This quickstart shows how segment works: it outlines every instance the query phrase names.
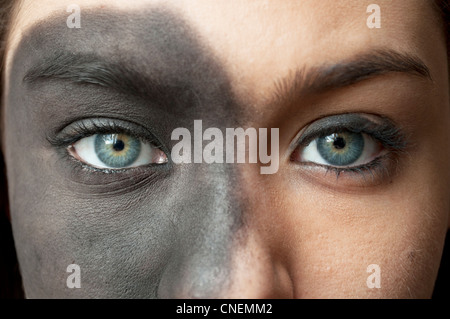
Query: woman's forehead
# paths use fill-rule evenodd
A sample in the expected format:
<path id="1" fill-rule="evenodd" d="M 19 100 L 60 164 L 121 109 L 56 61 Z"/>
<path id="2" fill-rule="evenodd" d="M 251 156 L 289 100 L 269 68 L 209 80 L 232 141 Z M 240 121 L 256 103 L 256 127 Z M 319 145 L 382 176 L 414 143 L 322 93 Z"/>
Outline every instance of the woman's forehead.
<path id="1" fill-rule="evenodd" d="M 84 34 L 87 42 L 92 34 L 110 28 L 116 28 L 117 33 L 111 33 L 113 42 L 114 37 L 121 38 L 138 28 L 152 28 L 152 11 L 164 9 L 184 21 L 213 52 L 227 71 L 234 91 L 257 100 L 255 104 L 272 95 L 274 81 L 284 78 L 293 70 L 305 67 L 313 67 L 349 59 L 356 53 L 367 53 L 381 49 L 390 49 L 418 56 L 432 69 L 439 68 L 435 53 L 436 44 L 441 42 L 441 32 L 433 32 L 433 27 L 437 31 L 439 24 L 430 22 L 438 18 L 428 1 L 379 1 L 380 15 L 380 28 L 369 27 L 371 1 L 282 1 L 213 1 L 135 1 L 131 2 L 115 1 L 97 1 L 85 0 L 77 2 L 80 8 L 81 29 L 72 31 Z M 72 11 L 66 12 L 72 1 L 49 1 L 23 1 L 10 36 L 8 62 L 12 57 L 23 35 L 35 27 L 65 16 L 69 17 Z M 48 41 L 60 42 L 66 30 L 54 29 Z M 82 24 L 89 13 L 96 13 L 96 23 Z M 119 19 L 118 15 L 127 17 L 127 25 L 115 23 L 115 19 Z M 149 12 L 148 21 L 142 21 L 142 12 Z M 59 29 L 68 28 L 64 23 L 59 23 Z M 160 38 L 164 37 L 164 28 L 161 28 Z M 101 50 L 100 42 L 97 50 Z"/>

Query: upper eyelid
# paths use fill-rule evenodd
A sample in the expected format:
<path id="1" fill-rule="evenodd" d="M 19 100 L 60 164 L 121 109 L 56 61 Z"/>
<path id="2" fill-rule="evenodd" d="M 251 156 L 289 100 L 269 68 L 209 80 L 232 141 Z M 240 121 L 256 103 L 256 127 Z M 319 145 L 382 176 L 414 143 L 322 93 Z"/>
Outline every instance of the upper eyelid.
<path id="1" fill-rule="evenodd" d="M 66 147 L 74 143 L 82 138 L 97 134 L 102 134 L 121 133 L 130 135 L 141 138 L 159 148 L 164 148 L 162 144 L 156 136 L 145 128 L 137 124 L 121 120 L 106 118 L 89 118 L 87 119 L 82 119 L 71 123 L 55 133 L 51 133 L 46 136 L 47 140 L 52 146 L 61 147 Z"/>
<path id="2" fill-rule="evenodd" d="M 367 132 L 363 130 L 354 130 L 351 128 L 340 126 L 331 126 L 326 128 L 321 131 L 318 131 L 311 134 L 305 134 L 305 136 L 300 136 L 302 137 L 298 140 L 297 144 L 301 146 L 307 146 L 314 140 L 318 138 L 323 137 L 330 135 L 334 133 L 339 133 L 347 131 L 349 132 L 356 133 L 362 133 L 366 134 L 370 136 L 372 134 L 369 132 Z"/>
<path id="3" fill-rule="evenodd" d="M 294 141 L 295 148 L 301 146 L 305 147 L 313 140 L 319 137 L 328 135 L 340 130 L 341 131 L 350 131 L 356 133 L 364 133 L 374 138 L 382 143 L 385 147 L 389 147 L 396 150 L 402 150 L 406 148 L 408 143 L 402 131 L 391 121 L 389 119 L 377 116 L 377 120 L 369 120 L 367 116 L 376 116 L 369 114 L 364 114 L 349 113 L 345 114 L 332 115 L 316 120 L 308 125 L 301 131 L 299 133 Z"/>

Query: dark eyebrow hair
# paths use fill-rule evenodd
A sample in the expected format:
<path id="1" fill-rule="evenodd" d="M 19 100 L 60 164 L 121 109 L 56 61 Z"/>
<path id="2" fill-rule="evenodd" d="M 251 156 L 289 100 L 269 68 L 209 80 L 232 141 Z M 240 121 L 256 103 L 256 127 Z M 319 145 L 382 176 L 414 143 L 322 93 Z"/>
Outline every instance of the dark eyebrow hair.
<path id="1" fill-rule="evenodd" d="M 304 67 L 284 78 L 275 82 L 275 97 L 276 103 L 295 100 L 305 95 L 322 93 L 333 89 L 345 87 L 379 75 L 395 72 L 405 73 L 431 79 L 430 70 L 419 58 L 410 55 L 389 50 L 378 50 L 367 54 L 360 54 L 350 59 L 336 64 L 310 68 Z M 170 94 L 176 88 L 180 89 L 181 84 L 177 83 L 163 84 L 155 77 L 151 78 L 135 70 L 125 63 L 105 60 L 94 54 L 74 54 L 70 52 L 62 52 L 54 56 L 43 59 L 26 73 L 23 81 L 30 84 L 45 80 L 55 79 L 68 80 L 75 83 L 90 84 L 112 89 L 125 94 L 150 98 Z"/>
<path id="2" fill-rule="evenodd" d="M 384 50 L 380 49 L 367 53 L 357 55 L 348 60 L 335 64 L 312 68 L 305 67 L 292 72 L 286 77 L 275 82 L 275 93 L 274 100 L 278 103 L 289 101 L 295 101 L 304 96 L 322 93 L 334 89 L 343 88 L 374 77 L 395 72 L 408 74 L 432 80 L 429 69 L 424 62 L 417 57 L 407 54 L 401 53 L 391 50 Z"/>
<path id="3" fill-rule="evenodd" d="M 74 83 L 85 84 L 91 84 L 115 90 L 117 92 L 124 93 L 129 95 L 154 98 L 156 96 L 167 94 L 169 90 L 177 87 L 177 83 L 165 84 L 158 80 L 158 76 L 152 77 L 147 76 L 141 72 L 136 71 L 131 65 L 117 61 L 109 61 L 100 57 L 95 54 L 74 54 L 70 52 L 61 52 L 52 57 L 48 57 L 42 60 L 36 65 L 26 72 L 23 81 L 29 84 L 34 84 L 43 80 L 68 80 Z"/>

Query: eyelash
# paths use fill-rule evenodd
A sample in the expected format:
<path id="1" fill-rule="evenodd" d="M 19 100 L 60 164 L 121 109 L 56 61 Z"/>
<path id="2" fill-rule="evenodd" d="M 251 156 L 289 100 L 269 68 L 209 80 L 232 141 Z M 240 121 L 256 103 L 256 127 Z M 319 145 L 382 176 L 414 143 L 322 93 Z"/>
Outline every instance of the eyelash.
<path id="1" fill-rule="evenodd" d="M 168 154 L 161 143 L 152 133 L 136 124 L 123 121 L 104 118 L 97 118 L 95 119 L 86 119 L 77 121 L 67 126 L 67 127 L 52 135 L 47 136 L 48 142 L 53 146 L 58 148 L 62 151 L 61 155 L 65 158 L 69 158 L 72 162 L 77 164 L 77 168 L 86 170 L 92 173 L 113 174 L 142 170 L 142 167 L 136 167 L 119 169 L 97 168 L 86 164 L 76 159 L 69 155 L 68 148 L 80 140 L 96 134 L 125 134 L 141 140 L 151 144 L 156 148 L 161 149 L 164 153 Z M 63 131 L 70 130 L 70 133 Z"/>
<path id="2" fill-rule="evenodd" d="M 344 173 L 361 176 L 365 179 L 369 173 L 374 180 L 376 175 L 381 173 L 382 176 L 388 176 L 390 171 L 387 166 L 387 162 L 394 159 L 396 155 L 404 152 L 407 146 L 406 140 L 402 133 L 396 128 L 391 125 L 386 124 L 378 125 L 367 120 L 367 124 L 362 126 L 356 125 L 349 125 L 345 126 L 339 125 L 335 126 L 331 126 L 306 136 L 300 137 L 295 150 L 291 155 L 291 159 L 294 157 L 295 153 L 307 146 L 314 140 L 318 138 L 325 137 L 333 133 L 344 132 L 360 133 L 365 134 L 372 138 L 383 146 L 389 152 L 376 158 L 370 162 L 359 166 L 351 167 L 340 167 L 309 162 L 303 162 L 302 165 L 306 165 L 324 168 L 326 170 L 325 175 L 327 175 L 330 171 L 335 173 L 337 179 Z"/>
<path id="3" fill-rule="evenodd" d="M 336 175 L 337 180 L 342 173 L 348 173 L 360 176 L 364 178 L 370 173 L 371 178 L 375 180 L 375 175 L 379 173 L 382 169 L 383 176 L 387 176 L 389 172 L 385 166 L 383 162 L 389 158 L 389 154 L 378 157 L 371 162 L 366 164 L 354 167 L 339 167 L 329 166 L 318 164 L 307 163 L 304 165 L 312 165 L 326 169 L 325 176 L 330 172 L 334 172 Z"/>
<path id="4" fill-rule="evenodd" d="M 376 125 L 375 123 L 367 122 L 362 128 L 359 123 L 352 125 L 350 122 L 347 126 L 337 125 L 333 125 L 319 131 L 314 132 L 305 137 L 301 137 L 297 144 L 300 146 L 307 146 L 312 141 L 317 138 L 324 137 L 334 133 L 347 131 L 353 133 L 363 133 L 368 135 L 381 143 L 384 147 L 401 150 L 406 147 L 406 142 L 404 136 L 398 129 L 386 124 Z"/>
<path id="5" fill-rule="evenodd" d="M 47 139 L 51 145 L 59 147 L 67 147 L 83 138 L 85 138 L 97 134 L 110 134 L 117 133 L 126 134 L 136 138 L 138 138 L 152 144 L 156 147 L 161 149 L 162 145 L 157 138 L 143 128 L 138 129 L 135 124 L 121 123 L 108 119 L 90 119 L 88 120 L 82 120 L 72 123 L 70 126 L 71 133 L 65 133 L 61 132 L 53 136 L 47 136 Z"/>
<path id="6" fill-rule="evenodd" d="M 389 171 L 386 162 L 393 159 L 395 154 L 403 152 L 406 147 L 406 142 L 404 137 L 399 130 L 391 125 L 377 125 L 369 121 L 361 127 L 360 123 L 353 125 L 332 125 L 323 129 L 314 132 L 305 136 L 301 136 L 296 143 L 297 147 L 291 155 L 291 160 L 297 151 L 307 146 L 314 140 L 338 132 L 348 131 L 349 132 L 366 134 L 381 144 L 384 148 L 388 150 L 388 153 L 378 157 L 366 164 L 353 167 L 339 167 L 308 162 L 304 162 L 300 164 L 324 168 L 326 170 L 325 175 L 332 171 L 336 174 L 336 178 L 340 177 L 342 173 L 346 173 L 358 175 L 364 178 L 370 174 L 373 178 L 381 172 L 384 175 L 388 175 Z M 145 141 L 162 150 L 167 154 L 162 145 L 156 137 L 145 129 L 137 125 L 122 121 L 118 121 L 110 119 L 88 119 L 78 121 L 69 125 L 71 133 L 64 133 L 65 128 L 53 136 L 48 136 L 47 139 L 51 145 L 64 148 L 65 154 L 68 155 L 67 148 L 81 139 L 87 137 L 97 134 L 106 134 L 119 133 L 126 134 Z M 82 169 L 88 169 L 95 172 L 110 173 L 119 173 L 133 169 L 133 168 L 111 170 L 107 169 L 94 168 L 80 162 Z"/>

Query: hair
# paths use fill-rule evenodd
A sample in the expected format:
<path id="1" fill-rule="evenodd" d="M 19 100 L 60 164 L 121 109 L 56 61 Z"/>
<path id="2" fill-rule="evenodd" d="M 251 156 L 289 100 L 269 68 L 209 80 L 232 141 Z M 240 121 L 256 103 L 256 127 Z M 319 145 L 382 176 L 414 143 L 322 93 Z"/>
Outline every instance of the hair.
<path id="1" fill-rule="evenodd" d="M 441 18 L 440 21 L 442 23 L 445 34 L 446 41 L 447 47 L 447 54 L 449 62 L 450 60 L 450 1 L 448 0 L 434 0 L 434 4 Z M 449 65 L 449 70 L 450 68 L 450 63 Z"/>
<path id="2" fill-rule="evenodd" d="M 8 192 L 6 174 L 6 169 L 2 152 L 0 152 L 0 298 L 3 299 L 7 298 L 24 299 L 24 292 L 17 259 L 10 220 L 8 198 Z M 3 89 L 4 85 L 3 81 L 4 59 L 6 50 L 8 29 L 13 15 L 14 9 L 17 4 L 18 0 L 0 0 L 0 86 L 0 106 L 3 110 Z M 2 138 L 0 138 L 0 147 L 2 143 Z M 0 125 L 1 131 L 3 130 L 1 123 Z M 1 115 L 0 120 L 4 117 Z"/>
<path id="3" fill-rule="evenodd" d="M 8 194 L 5 165 L 2 152 L 0 150 L 0 257 L 0 299 L 9 298 L 24 298 L 24 294 L 14 243 L 9 214 Z M 20 2 L 20 0 L 0 0 L 0 86 L 0 107 L 2 107 L 3 101 L 3 89 L 5 53 L 7 45 L 7 40 L 10 26 L 14 16 L 15 10 Z M 449 267 L 450 234 L 448 234 L 446 240 L 444 253 L 442 258 L 441 265 L 433 295 L 433 298 L 444 296 L 448 290 L 447 284 L 449 274 L 443 271 Z M 446 38 L 447 48 L 447 53 L 450 61 L 450 0 L 433 0 L 435 6 L 441 19 Z M 0 147 L 2 140 L 0 137 Z"/>

